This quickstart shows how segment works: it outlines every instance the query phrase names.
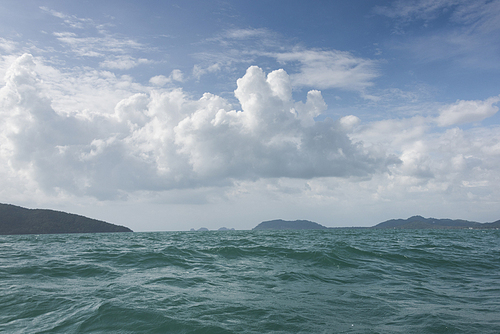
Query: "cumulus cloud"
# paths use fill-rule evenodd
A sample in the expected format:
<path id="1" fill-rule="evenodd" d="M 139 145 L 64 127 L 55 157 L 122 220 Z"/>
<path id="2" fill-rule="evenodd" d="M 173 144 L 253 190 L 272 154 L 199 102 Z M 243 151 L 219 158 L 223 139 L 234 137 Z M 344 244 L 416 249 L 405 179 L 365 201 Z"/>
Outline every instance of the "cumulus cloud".
<path id="1" fill-rule="evenodd" d="M 491 97 L 484 101 L 468 101 L 460 100 L 453 104 L 446 106 L 441 109 L 440 114 L 436 121 L 441 126 L 448 126 L 482 121 L 484 119 L 493 116 L 498 111 L 498 107 L 494 105 L 500 101 L 500 95 L 495 97 Z"/>
<path id="2" fill-rule="evenodd" d="M 498 126 L 439 129 L 436 125 L 446 126 L 478 121 L 495 112 L 499 96 L 479 101 L 460 101 L 441 108 L 437 116 L 421 116 L 364 123 L 357 116 L 347 115 L 337 120 L 317 120 L 327 108 L 319 91 L 311 89 L 304 101 L 293 100 L 292 79 L 283 69 L 266 73 L 258 67 L 250 67 L 238 81 L 234 94 L 240 106 L 236 108 L 226 99 L 208 92 L 196 99 L 179 88 L 164 89 L 138 86 L 128 79 L 118 78 L 109 72 L 90 70 L 88 74 L 61 73 L 27 54 L 8 64 L 0 94 L 0 194 L 13 199 L 13 194 L 25 192 L 56 196 L 88 196 L 103 200 L 150 194 L 161 196 L 167 190 L 169 201 L 178 194 L 195 193 L 197 204 L 217 196 L 242 198 L 266 196 L 284 202 L 350 206 L 390 203 L 392 209 L 396 203 L 412 207 L 409 203 L 442 203 L 443 198 L 482 208 L 497 202 L 500 185 L 500 132 Z"/>
<path id="3" fill-rule="evenodd" d="M 91 121 L 58 115 L 52 108 L 50 101 L 42 92 L 41 87 L 42 83 L 35 71 L 35 64 L 31 55 L 25 54 L 16 60 L 8 70 L 5 78 L 6 84 L 0 91 L 0 101 L 2 116 L 1 127 L 2 131 L 1 144 L 2 160 L 14 171 L 18 174 L 35 182 L 44 190 L 50 192 L 56 189 L 64 189 L 70 192 L 81 194 L 90 177 L 85 171 L 89 169 L 89 164 L 80 158 L 91 148 L 94 140 L 99 138 L 101 130 L 116 132 L 109 125 L 105 117 L 96 117 L 94 126 Z"/>
<path id="4" fill-rule="evenodd" d="M 477 208 L 491 201 L 496 202 L 499 194 L 495 189 L 500 186 L 500 152 L 499 148 L 500 134 L 498 126 L 476 127 L 467 130 L 456 127 L 436 132 L 436 124 L 445 126 L 477 121 L 492 112 L 491 105 L 499 100 L 497 96 L 481 101 L 462 101 L 443 107 L 441 116 L 435 117 L 425 117 L 417 116 L 409 118 L 384 120 L 361 125 L 350 136 L 356 141 L 360 141 L 376 150 L 395 154 L 403 162 L 389 167 L 390 173 L 377 176 L 364 187 L 371 190 L 378 201 L 399 201 L 399 197 L 409 200 L 414 199 L 422 203 L 432 203 L 431 197 L 440 203 L 445 197 L 451 201 L 464 202 L 465 207 L 470 207 L 474 202 Z"/>
<path id="5" fill-rule="evenodd" d="M 388 165 L 399 162 L 395 158 L 386 156 L 383 152 L 373 152 L 348 138 L 347 132 L 358 121 L 354 119 L 315 121 L 315 117 L 325 111 L 326 106 L 319 91 L 310 91 L 305 102 L 292 100 L 290 77 L 284 70 L 277 70 L 266 75 L 259 67 L 250 67 L 242 78 L 238 80 L 235 95 L 241 106 L 241 110 L 235 110 L 227 100 L 219 96 L 207 93 L 197 100 L 190 99 L 181 89 L 152 91 L 132 94 L 118 102 L 112 111 L 94 112 L 90 118 L 87 111 L 78 111 L 70 114 L 54 111 L 49 90 L 44 89 L 46 82 L 41 80 L 33 57 L 25 53 L 12 64 L 5 76 L 6 85 L 0 89 L 1 119 L 1 158 L 8 166 L 8 171 L 36 183 L 46 192 L 62 191 L 78 195 L 88 195 L 100 198 L 115 198 L 134 191 L 229 185 L 238 180 L 255 180 L 263 178 L 311 178 L 323 176 L 339 177 L 366 176 L 385 171 Z M 180 77 L 176 71 L 172 76 Z"/>
<path id="6" fill-rule="evenodd" d="M 310 122 L 317 113 L 325 107 L 319 92 L 315 91 L 310 92 L 305 103 L 291 101 L 291 90 L 286 72 L 281 70 L 270 73 L 267 77 L 259 67 L 250 67 L 244 76 L 238 80 L 235 94 L 241 105 L 242 111 L 227 110 L 223 101 L 218 97 L 206 94 L 200 101 L 207 105 L 179 123 L 176 129 L 176 143 L 181 147 L 180 152 L 187 154 L 195 172 L 207 175 L 221 173 L 232 177 L 257 179 L 261 177 L 286 177 L 307 178 L 319 176 L 340 176 L 367 175 L 382 167 L 387 162 L 383 159 L 379 160 L 366 154 L 350 141 L 337 122 L 329 120 L 322 122 Z"/>

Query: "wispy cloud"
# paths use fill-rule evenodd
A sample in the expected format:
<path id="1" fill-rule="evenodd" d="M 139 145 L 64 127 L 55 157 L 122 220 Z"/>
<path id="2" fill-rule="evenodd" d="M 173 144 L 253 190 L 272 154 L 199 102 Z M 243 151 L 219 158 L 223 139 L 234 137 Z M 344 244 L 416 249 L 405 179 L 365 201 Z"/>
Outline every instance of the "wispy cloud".
<path id="1" fill-rule="evenodd" d="M 391 6 L 375 6 L 373 11 L 378 14 L 384 15 L 393 18 L 401 19 L 403 22 L 407 22 L 415 20 L 430 20 L 434 19 L 440 15 L 443 11 L 465 2 L 458 0 L 424 0 L 406 1 L 398 0 L 393 2 Z"/>
<path id="2" fill-rule="evenodd" d="M 110 24 L 99 24 L 90 19 L 77 17 L 73 15 L 69 15 L 46 7 L 40 7 L 41 10 L 49 14 L 63 22 L 62 26 L 65 31 L 55 31 L 52 34 L 61 44 L 64 49 L 79 57 L 87 57 L 99 59 L 104 59 L 99 62 L 99 66 L 111 70 L 128 70 L 142 64 L 150 63 L 151 61 L 142 57 L 137 57 L 137 55 L 148 48 L 135 40 L 114 35 L 104 28 Z"/>
<path id="3" fill-rule="evenodd" d="M 114 53 L 123 54 L 128 52 L 131 50 L 138 50 L 143 48 L 143 45 L 131 39 L 118 39 L 108 35 L 96 37 L 79 37 L 77 34 L 69 32 L 57 32 L 53 34 L 58 40 L 68 46 L 72 52 L 80 56 L 97 57 L 101 57 L 110 53 Z"/>
<path id="4" fill-rule="evenodd" d="M 390 6 L 378 6 L 374 7 L 374 12 L 378 14 L 386 16 L 399 20 L 399 24 L 406 24 L 416 20 L 429 21 L 435 20 L 444 14 L 448 15 L 450 21 L 466 26 L 473 30 L 484 32 L 490 32 L 500 28 L 500 23 L 498 19 L 500 12 L 500 1 L 496 0 L 489 1 L 485 0 L 433 0 L 419 0 L 415 1 L 396 1 Z"/>
<path id="5" fill-rule="evenodd" d="M 0 38 L 0 49 L 1 49 L 8 54 L 12 53 L 16 48 L 16 43 L 13 41 L 2 38 Z"/>
<path id="6" fill-rule="evenodd" d="M 372 80 L 378 77 L 377 61 L 355 57 L 351 53 L 334 50 L 305 50 L 301 49 L 290 52 L 278 53 L 272 54 L 280 62 L 284 63 L 291 62 L 296 62 L 300 63 L 300 72 L 292 75 L 292 80 L 295 85 L 300 86 L 316 87 L 321 89 L 334 88 L 362 91 L 366 88 L 373 85 Z"/>
<path id="7" fill-rule="evenodd" d="M 209 73 L 213 73 L 217 72 L 221 70 L 221 63 L 218 62 L 205 67 L 203 67 L 199 65 L 198 64 L 194 65 L 192 72 L 194 77 L 198 79 L 200 79 L 200 77 Z"/>
<path id="8" fill-rule="evenodd" d="M 270 32 L 270 31 L 266 29 L 261 28 L 259 29 L 236 29 L 228 30 L 222 35 L 226 38 L 233 39 L 240 39 L 257 38 L 261 39 L 261 38 L 270 36 L 275 35 Z"/>
<path id="9" fill-rule="evenodd" d="M 132 57 L 127 55 L 122 56 L 116 56 L 112 58 L 109 58 L 99 64 L 101 67 L 109 69 L 116 69 L 125 70 L 130 69 L 137 66 L 141 64 L 147 64 L 151 62 L 147 59 L 139 58 L 141 59 L 136 59 Z"/>
<path id="10" fill-rule="evenodd" d="M 176 69 L 171 72 L 171 74 L 167 77 L 163 75 L 153 76 L 155 77 L 150 78 L 149 82 L 154 85 L 159 86 L 163 86 L 167 84 L 167 83 L 176 82 L 183 82 L 184 80 L 184 75 L 181 70 Z"/>
<path id="11" fill-rule="evenodd" d="M 500 0 L 486 1 L 468 1 L 446 0 L 434 1 L 420 0 L 411 2 L 403 1 L 395 1 L 392 6 L 375 7 L 374 12 L 378 14 L 387 16 L 395 19 L 395 32 L 403 34 L 414 22 L 421 22 L 426 25 L 438 20 L 448 23 L 441 28 L 429 32 L 410 37 L 398 45 L 405 47 L 421 61 L 451 60 L 470 68 L 498 68 L 500 60 L 499 53 L 500 47 L 496 41 L 500 36 Z"/>
<path id="12" fill-rule="evenodd" d="M 203 43 L 216 43 L 223 46 L 238 45 L 239 42 L 244 41 L 246 44 L 251 43 L 253 47 L 260 47 L 264 46 L 269 47 L 274 46 L 278 46 L 277 40 L 281 37 L 277 34 L 268 29 L 262 28 L 248 28 L 244 29 L 238 28 L 233 29 L 229 29 L 222 32 L 213 37 L 206 39 Z"/>
<path id="13" fill-rule="evenodd" d="M 57 11 L 41 5 L 40 9 L 45 12 L 53 16 L 63 20 L 64 24 L 65 25 L 71 28 L 78 29 L 83 29 L 87 26 L 93 26 L 93 27 L 97 26 L 93 20 L 88 18 L 78 18 L 77 16 L 73 15 L 68 15 L 64 13 L 60 12 Z"/>
<path id="14" fill-rule="evenodd" d="M 221 70 L 226 67 L 230 67 L 236 64 L 250 64 L 258 59 L 277 62 L 277 66 L 290 68 L 291 81 L 294 87 L 307 87 L 323 89 L 342 89 L 360 92 L 365 98 L 370 96 L 364 91 L 373 84 L 373 80 L 379 76 L 378 64 L 376 60 L 358 57 L 349 52 L 332 49 L 311 49 L 289 43 L 282 37 L 266 29 L 232 29 L 220 34 L 214 38 L 208 39 L 204 43 L 217 43 L 217 48 L 212 52 L 206 51 L 202 54 L 197 54 L 197 58 L 202 59 L 204 63 L 195 65 L 193 75 L 198 78 L 203 75 Z M 219 51 L 222 46 L 224 52 Z"/>

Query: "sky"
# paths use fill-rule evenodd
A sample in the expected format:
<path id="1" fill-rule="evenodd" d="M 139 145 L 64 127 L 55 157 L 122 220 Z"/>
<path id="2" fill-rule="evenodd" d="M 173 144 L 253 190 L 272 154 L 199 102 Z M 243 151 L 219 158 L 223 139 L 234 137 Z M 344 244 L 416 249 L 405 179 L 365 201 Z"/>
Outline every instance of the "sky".
<path id="1" fill-rule="evenodd" d="M 190 1 L 63 1 L 5 0 L 0 3 L 0 202 L 28 207 L 61 210 L 130 227 L 135 231 L 181 231 L 199 227 L 250 229 L 266 219 L 307 219 L 329 227 L 372 226 L 384 220 L 417 216 L 492 222 L 500 217 L 500 0 L 330 1 Z"/>

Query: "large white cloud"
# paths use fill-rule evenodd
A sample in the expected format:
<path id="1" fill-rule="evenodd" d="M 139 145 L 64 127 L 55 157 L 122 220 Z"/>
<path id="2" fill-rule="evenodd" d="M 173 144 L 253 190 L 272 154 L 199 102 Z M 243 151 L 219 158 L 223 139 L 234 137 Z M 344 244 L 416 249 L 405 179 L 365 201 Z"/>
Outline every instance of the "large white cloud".
<path id="1" fill-rule="evenodd" d="M 54 99 L 62 96 L 55 85 L 41 79 L 32 55 L 26 54 L 17 59 L 9 68 L 5 77 L 6 84 L 0 91 L 1 124 L 0 157 L 7 167 L 1 173 L 17 176 L 18 181 L 38 185 L 43 191 L 56 193 L 61 191 L 77 195 L 88 195 L 103 199 L 118 197 L 131 192 L 145 190 L 149 191 L 224 185 L 229 185 L 238 180 L 255 180 L 263 178 L 296 178 L 369 176 L 374 173 L 386 170 L 388 164 L 398 163 L 397 159 L 369 149 L 351 141 L 347 134 L 354 120 L 334 121 L 329 119 L 319 122 L 313 119 L 327 109 L 319 91 L 310 91 L 305 102 L 295 102 L 292 97 L 290 78 L 282 69 L 266 75 L 259 67 L 250 67 L 242 78 L 238 80 L 235 95 L 241 106 L 241 110 L 235 110 L 226 99 L 206 92 L 199 100 L 189 98 L 181 89 L 148 91 L 131 94 L 114 105 L 114 110 L 75 110 L 68 114 Z M 50 73 L 45 66 L 44 73 Z"/>
<path id="2" fill-rule="evenodd" d="M 447 203 L 457 203 L 464 212 L 473 207 L 485 211 L 500 198 L 500 132 L 496 126 L 443 129 L 435 125 L 452 126 L 465 122 L 476 122 L 496 112 L 497 97 L 476 101 L 459 101 L 436 109 L 436 116 L 401 118 L 365 123 L 351 114 L 336 121 L 315 119 L 327 109 L 320 92 L 315 90 L 309 92 L 305 101 L 294 101 L 292 90 L 292 78 L 282 69 L 265 74 L 259 67 L 250 67 L 238 81 L 235 96 L 240 106 L 236 108 L 226 99 L 208 92 L 196 100 L 181 89 L 154 89 L 136 84 L 130 79 L 118 78 L 104 71 L 91 70 L 87 73 L 60 72 L 26 54 L 11 63 L 4 77 L 5 84 L 0 90 L 0 195 L 4 198 L 28 198 L 23 193 L 57 196 L 95 197 L 99 200 L 125 197 L 142 198 L 147 193 L 175 203 L 202 203 L 209 198 L 229 198 L 231 203 L 267 198 L 275 204 L 281 201 L 326 209 L 332 202 L 352 213 L 357 212 L 356 206 L 405 207 L 405 214 L 415 206 L 416 213 L 429 214 L 440 212 Z"/>

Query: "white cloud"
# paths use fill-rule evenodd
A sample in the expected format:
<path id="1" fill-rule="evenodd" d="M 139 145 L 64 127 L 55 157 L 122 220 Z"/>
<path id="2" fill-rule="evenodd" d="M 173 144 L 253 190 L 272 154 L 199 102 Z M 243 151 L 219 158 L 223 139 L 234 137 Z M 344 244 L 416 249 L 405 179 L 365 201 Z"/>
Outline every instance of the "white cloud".
<path id="1" fill-rule="evenodd" d="M 498 19 L 500 12 L 500 1 L 496 0 L 491 1 L 479 0 L 418 0 L 416 1 L 397 1 L 393 2 L 392 6 L 378 6 L 374 7 L 374 12 L 378 14 L 402 20 L 402 22 L 409 22 L 417 20 L 431 21 L 437 18 L 444 13 L 449 14 L 450 20 L 455 23 L 463 24 L 469 26 L 471 29 L 483 32 L 490 32 L 500 28 L 500 23 Z"/>
<path id="2" fill-rule="evenodd" d="M 102 200 L 141 196 L 150 200 L 156 196 L 170 202 L 180 201 L 194 203 L 225 202 L 243 207 L 250 201 L 256 205 L 265 203 L 294 203 L 302 209 L 307 206 L 312 219 L 318 214 L 311 208 L 342 208 L 344 215 L 357 215 L 360 205 L 381 216 L 380 208 L 398 208 L 406 214 L 413 209 L 422 214 L 460 214 L 446 209 L 443 199 L 457 204 L 464 214 L 472 207 L 487 211 L 487 206 L 499 203 L 500 191 L 500 129 L 494 126 L 465 129 L 453 128 L 436 133 L 436 125 L 448 126 L 464 122 L 477 122 L 496 111 L 497 96 L 481 101 L 460 101 L 441 108 L 436 116 L 403 118 L 364 123 L 356 116 L 348 115 L 336 120 L 314 120 L 326 107 L 320 92 L 312 90 L 305 101 L 293 101 L 291 77 L 282 69 L 265 74 L 259 67 L 252 67 L 238 80 L 235 95 L 241 107 L 238 111 L 224 98 L 208 93 L 195 100 L 180 89 L 152 89 L 135 84 L 129 77 L 117 77 L 107 71 L 61 72 L 28 55 L 23 55 L 11 64 L 5 75 L 5 85 L 0 90 L 0 194 L 4 198 L 47 197 L 95 198 Z M 265 205 L 266 213 L 277 212 Z M 187 199 L 194 190 L 192 202 Z"/>
<path id="3" fill-rule="evenodd" d="M 260 63 L 265 59 L 278 63 L 289 71 L 293 87 L 307 87 L 317 89 L 326 89 L 337 88 L 359 92 L 364 98 L 371 99 L 376 98 L 365 93 L 367 88 L 373 86 L 373 80 L 379 76 L 379 61 L 355 56 L 349 52 L 332 49 L 311 49 L 289 44 L 282 36 L 266 29 L 252 29 L 229 29 L 213 38 L 204 41 L 217 44 L 212 52 L 206 52 L 194 54 L 202 62 L 193 67 L 193 76 L 199 78 L 203 75 L 223 70 L 234 71 L 235 64 L 242 64 L 247 67 L 256 63 Z"/>
<path id="4" fill-rule="evenodd" d="M 39 7 L 42 11 L 51 15 L 59 19 L 63 20 L 63 25 L 70 28 L 75 29 L 83 29 L 91 27 L 92 28 L 102 29 L 104 25 L 98 24 L 93 20 L 89 18 L 81 18 L 74 15 L 69 15 L 62 12 L 57 11 L 44 6 Z M 108 25 L 110 24 L 105 24 Z"/>
<path id="5" fill-rule="evenodd" d="M 109 71 L 76 67 L 65 71 L 61 71 L 51 66 L 44 65 L 41 58 L 35 62 L 35 67 L 36 71 L 43 80 L 43 85 L 38 86 L 44 95 L 49 96 L 51 100 L 51 105 L 56 113 L 67 116 L 71 115 L 79 118 L 92 119 L 94 116 L 112 114 L 114 108 L 119 101 L 137 93 L 147 92 L 147 88 L 137 83 L 128 75 L 124 75 L 118 76 Z"/>
<path id="6" fill-rule="evenodd" d="M 446 23 L 443 28 L 430 30 L 429 33 L 408 35 L 397 47 L 404 47 L 420 61 L 453 60 L 465 67 L 488 69 L 494 68 L 498 69 L 499 59 L 499 49 L 497 41 L 499 37 L 500 29 L 500 0 L 486 1 L 469 0 L 465 1 L 453 0 L 441 0 L 437 1 L 420 0 L 416 1 L 396 1 L 391 6 L 375 7 L 375 13 L 390 17 L 395 19 L 395 32 L 399 34 L 405 34 L 405 29 L 411 29 L 411 24 L 422 20 L 425 27 L 429 22 L 439 18 Z"/>
<path id="7" fill-rule="evenodd" d="M 127 70 L 135 67 L 141 64 L 146 64 L 150 62 L 146 59 L 136 59 L 130 56 L 126 55 L 117 56 L 107 59 L 99 64 L 102 68 L 112 69 Z"/>
<path id="8" fill-rule="evenodd" d="M 0 49 L 1 49 L 7 54 L 9 54 L 13 52 L 16 48 L 16 43 L 10 40 L 4 39 L 5 38 L 0 38 Z"/>
<path id="9" fill-rule="evenodd" d="M 159 86 L 163 86 L 166 84 L 171 82 L 171 80 L 170 78 L 163 75 L 158 75 L 151 78 L 150 78 L 149 82 L 154 85 Z"/>
<path id="10" fill-rule="evenodd" d="M 61 25 L 65 31 L 53 31 L 51 34 L 73 53 L 78 56 L 83 57 L 106 58 L 101 64 L 102 67 L 117 69 L 128 69 L 135 66 L 132 61 L 126 61 L 123 54 L 143 49 L 143 45 L 135 41 L 111 34 L 105 29 L 114 26 L 110 23 L 100 24 L 89 18 L 83 18 L 57 11 L 47 7 L 41 6 L 39 9 L 62 21 Z M 50 48 L 43 48 L 39 51 L 48 52 L 52 52 L 56 49 Z M 148 61 L 144 59 L 137 59 L 135 62 Z M 33 48 L 28 52 L 34 52 Z"/>
<path id="11" fill-rule="evenodd" d="M 500 101 L 500 95 L 495 97 L 492 97 L 484 101 L 468 101 L 460 100 L 453 104 L 446 106 L 441 109 L 439 117 L 436 120 L 439 126 L 447 126 L 481 121 L 486 118 L 493 116 L 498 111 L 498 107 L 494 105 Z"/>
<path id="12" fill-rule="evenodd" d="M 169 76 L 170 77 L 167 77 L 163 75 L 158 75 L 151 78 L 150 78 L 149 82 L 154 85 L 159 86 L 163 86 L 173 81 L 182 82 L 184 81 L 184 76 L 181 70 L 176 69 L 174 70 L 173 70 Z"/>
<path id="13" fill-rule="evenodd" d="M 260 38 L 265 37 L 271 35 L 271 33 L 266 29 L 232 29 L 225 32 L 224 36 L 225 38 L 240 39 L 256 38 Z"/>
<path id="14" fill-rule="evenodd" d="M 63 19 L 67 18 L 68 16 L 60 12 L 58 12 L 47 7 L 41 6 L 42 7 L 38 7 L 43 11 L 46 12 L 56 17 Z"/>
<path id="15" fill-rule="evenodd" d="M 344 52 L 335 50 L 324 51 L 312 50 L 299 50 L 294 52 L 276 53 L 272 55 L 279 61 L 284 63 L 293 62 L 300 62 L 300 72 L 292 75 L 292 81 L 294 85 L 301 86 L 315 87 L 323 89 L 332 88 L 340 88 L 349 90 L 362 91 L 368 87 L 373 85 L 372 80 L 378 77 L 377 62 L 373 60 L 360 58 L 354 56 L 348 52 Z"/>
<path id="16" fill-rule="evenodd" d="M 254 47 L 259 48 L 263 46 L 275 46 L 277 37 L 276 33 L 264 28 L 243 28 L 245 29 L 237 28 L 225 30 L 224 32 L 206 40 L 206 42 L 215 42 L 222 46 L 237 46 L 242 40 L 246 43 L 251 43 Z"/>
<path id="17" fill-rule="evenodd" d="M 171 72 L 170 76 L 172 80 L 179 82 L 183 82 L 184 80 L 184 76 L 181 70 L 177 69 L 175 69 Z"/>
<path id="18" fill-rule="evenodd" d="M 463 2 L 459 0 L 431 0 L 403 1 L 399 0 L 393 2 L 392 6 L 378 6 L 374 7 L 374 12 L 383 15 L 393 18 L 400 18 L 406 21 L 418 19 L 430 20 L 436 18 L 442 10 L 447 9 Z"/>
<path id="19" fill-rule="evenodd" d="M 183 121 L 175 128 L 176 144 L 180 146 L 180 152 L 188 156 L 194 172 L 206 176 L 222 174 L 234 178 L 286 177 L 305 178 L 320 176 L 338 176 L 367 175 L 383 167 L 386 161 L 366 155 L 350 142 L 338 123 L 330 120 L 313 123 L 312 118 L 325 107 L 319 92 L 310 92 L 306 104 L 296 103 L 291 99 L 290 86 L 286 85 L 287 75 L 283 70 L 272 72 L 267 77 L 259 67 L 250 67 L 244 77 L 238 80 L 238 87 L 235 92 L 242 108 L 241 112 L 229 110 L 221 98 L 207 94 L 200 100 L 204 106 Z"/>
<path id="20" fill-rule="evenodd" d="M 428 210 L 424 206 L 432 207 L 439 203 L 464 213 L 468 210 L 487 210 L 487 203 L 498 203 L 500 192 L 496 190 L 500 185 L 500 150 L 498 149 L 500 141 L 500 129 L 496 126 L 474 128 L 467 130 L 452 128 L 442 132 L 436 132 L 435 126 L 439 119 L 443 125 L 452 125 L 459 120 L 472 122 L 480 120 L 486 114 L 485 110 L 491 110 L 491 104 L 498 100 L 498 96 L 481 101 L 460 101 L 455 104 L 443 107 L 446 117 L 417 117 L 379 121 L 359 126 L 350 136 L 356 141 L 361 141 L 375 150 L 381 150 L 387 154 L 394 153 L 403 163 L 390 166 L 388 174 L 378 174 L 364 184 L 367 189 L 371 189 L 377 201 L 387 201 L 406 205 L 413 201 L 421 205 L 414 210 Z M 459 117 L 447 115 L 450 110 L 459 111 Z M 443 208 L 435 207 L 436 212 Z"/>
<path id="21" fill-rule="evenodd" d="M 451 18 L 454 22 L 470 25 L 473 29 L 479 32 L 484 33 L 492 32 L 496 30 L 500 29 L 500 23 L 498 19 L 500 12 L 500 1 L 496 0 L 491 1 L 477 1 L 461 2 L 457 9 L 453 14 Z"/>
<path id="22" fill-rule="evenodd" d="M 119 197 L 135 191 L 158 191 L 178 188 L 231 185 L 236 180 L 252 180 L 281 177 L 296 178 L 369 176 L 374 173 L 386 170 L 386 166 L 398 161 L 379 152 L 373 153 L 348 139 L 345 124 L 354 122 L 314 121 L 315 117 L 325 110 L 326 106 L 319 91 L 310 91 L 305 103 L 292 101 L 290 78 L 282 69 L 266 75 L 259 67 L 250 67 L 244 76 L 238 80 L 235 95 L 242 107 L 241 111 L 234 110 L 224 98 L 208 93 L 198 100 L 189 99 L 180 89 L 131 94 L 115 104 L 114 110 L 77 110 L 71 113 L 55 112 L 53 99 L 63 96 L 56 85 L 50 84 L 50 75 L 42 81 L 36 69 L 43 69 L 43 73 L 54 74 L 45 67 L 35 64 L 33 57 L 26 53 L 12 64 L 5 77 L 6 84 L 0 91 L 2 117 L 1 158 L 10 168 L 8 172 L 23 176 L 46 192 L 93 196 L 102 199 Z M 131 92 L 133 85 L 121 86 Z M 181 78 L 179 71 L 170 76 Z"/>
<path id="23" fill-rule="evenodd" d="M 341 118 L 339 121 L 343 128 L 347 130 L 345 131 L 352 131 L 354 128 L 355 127 L 360 124 L 361 120 L 357 117 L 353 115 L 349 115 Z"/>
<path id="24" fill-rule="evenodd" d="M 102 57 L 117 54 L 119 55 L 124 54 L 132 50 L 139 50 L 143 48 L 143 45 L 133 40 L 129 39 L 116 38 L 101 31 L 97 37 L 79 37 L 76 33 L 68 32 L 54 32 L 53 35 L 61 42 L 68 46 L 73 53 L 83 57 Z"/>
<path id="25" fill-rule="evenodd" d="M 208 66 L 204 67 L 203 67 L 199 65 L 194 65 L 193 68 L 192 72 L 194 77 L 198 79 L 202 76 L 210 73 L 214 73 L 220 71 L 221 69 L 221 64 L 219 63 L 215 63 Z"/>

